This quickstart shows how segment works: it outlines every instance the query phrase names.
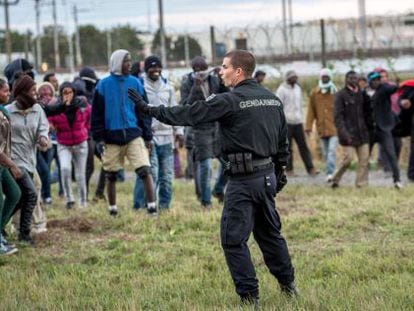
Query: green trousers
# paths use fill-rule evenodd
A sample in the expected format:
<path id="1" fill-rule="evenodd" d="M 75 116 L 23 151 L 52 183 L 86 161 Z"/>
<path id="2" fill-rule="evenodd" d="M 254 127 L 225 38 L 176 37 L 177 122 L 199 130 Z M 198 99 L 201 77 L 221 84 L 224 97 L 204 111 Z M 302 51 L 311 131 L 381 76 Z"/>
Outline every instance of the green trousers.
<path id="1" fill-rule="evenodd" d="M 21 191 L 15 180 L 8 169 L 0 165 L 0 234 L 10 220 L 16 205 L 18 203 L 21 196 Z"/>

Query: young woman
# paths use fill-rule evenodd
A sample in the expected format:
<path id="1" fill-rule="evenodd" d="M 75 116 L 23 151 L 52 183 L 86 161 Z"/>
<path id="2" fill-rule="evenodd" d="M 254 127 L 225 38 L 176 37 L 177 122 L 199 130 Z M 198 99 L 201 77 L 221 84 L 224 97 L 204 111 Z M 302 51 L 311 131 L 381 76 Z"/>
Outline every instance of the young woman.
<path id="1" fill-rule="evenodd" d="M 10 218 L 21 195 L 20 190 L 15 180 L 16 179 L 21 178 L 22 174 L 21 172 L 14 162 L 10 159 L 11 147 L 11 126 L 8 112 L 3 106 L 8 103 L 10 96 L 9 86 L 5 80 L 0 79 L 0 255 L 6 255 L 14 253 L 18 250 L 6 240 L 2 234 L 6 225 Z"/>
<path id="2" fill-rule="evenodd" d="M 66 207 L 69 209 L 73 207 L 75 202 L 73 195 L 71 182 L 72 160 L 74 163 L 78 194 L 79 207 L 86 207 L 87 201 L 86 178 L 86 164 L 88 152 L 88 146 L 87 142 L 90 125 L 90 119 L 91 109 L 90 105 L 86 102 L 75 96 L 75 89 L 72 83 L 64 82 L 60 88 L 60 94 L 59 101 L 67 105 L 65 112 L 49 118 L 50 125 L 56 130 L 58 146 L 58 153 L 60 161 L 63 184 L 66 201 Z"/>
<path id="3" fill-rule="evenodd" d="M 37 203 L 37 191 L 33 182 L 33 177 L 36 167 L 36 152 L 37 148 L 47 148 L 48 144 L 48 135 L 49 127 L 45 113 L 40 105 L 36 104 L 36 84 L 31 77 L 27 75 L 23 75 L 16 80 L 13 85 L 13 102 L 6 107 L 10 115 L 11 131 L 11 159 L 18 166 L 22 173 L 22 177 L 16 180 L 19 186 L 22 194 L 14 212 L 21 209 L 19 240 L 33 245 L 33 241 L 30 236 L 31 224 L 33 211 Z"/>

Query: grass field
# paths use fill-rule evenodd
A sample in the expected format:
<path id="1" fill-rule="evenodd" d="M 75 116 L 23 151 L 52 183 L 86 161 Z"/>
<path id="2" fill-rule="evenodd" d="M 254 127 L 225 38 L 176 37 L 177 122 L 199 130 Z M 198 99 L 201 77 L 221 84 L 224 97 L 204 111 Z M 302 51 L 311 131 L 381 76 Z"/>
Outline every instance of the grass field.
<path id="1" fill-rule="evenodd" d="M 36 247 L 20 247 L 17 255 L 0 258 L 0 310 L 236 310 L 240 307 L 219 243 L 219 224 L 221 208 L 216 201 L 212 211 L 202 211 L 194 197 L 192 184 L 181 181 L 174 182 L 175 195 L 173 208 L 158 218 L 150 218 L 145 212 L 132 210 L 132 180 L 118 185 L 120 216 L 114 219 L 107 214 L 105 203 L 90 205 L 86 211 L 64 209 L 63 201 L 56 201 L 48 210 L 48 233 L 36 235 Z M 300 298 L 292 301 L 282 296 L 275 280 L 266 269 L 256 243 L 251 239 L 250 244 L 260 283 L 262 310 L 414 310 L 414 185 L 410 184 L 400 192 L 390 188 L 376 188 L 358 189 L 344 187 L 334 191 L 321 186 L 289 185 L 278 198 L 278 207 L 282 218 L 284 235 L 287 239 L 295 267 Z"/>

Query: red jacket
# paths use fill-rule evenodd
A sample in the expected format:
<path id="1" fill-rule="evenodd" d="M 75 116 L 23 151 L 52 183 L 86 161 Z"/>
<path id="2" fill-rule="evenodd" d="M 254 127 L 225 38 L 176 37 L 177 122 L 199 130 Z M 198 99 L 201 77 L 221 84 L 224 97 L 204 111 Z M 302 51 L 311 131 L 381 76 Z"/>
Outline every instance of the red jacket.
<path id="1" fill-rule="evenodd" d="M 90 127 L 91 107 L 88 103 L 83 102 L 83 104 L 77 103 L 76 111 L 72 111 L 73 122 L 71 126 L 69 121 L 68 114 L 71 112 L 67 110 L 67 111 L 58 115 L 48 118 L 50 125 L 56 129 L 57 138 L 57 142 L 62 145 L 71 146 L 79 144 L 87 140 Z"/>

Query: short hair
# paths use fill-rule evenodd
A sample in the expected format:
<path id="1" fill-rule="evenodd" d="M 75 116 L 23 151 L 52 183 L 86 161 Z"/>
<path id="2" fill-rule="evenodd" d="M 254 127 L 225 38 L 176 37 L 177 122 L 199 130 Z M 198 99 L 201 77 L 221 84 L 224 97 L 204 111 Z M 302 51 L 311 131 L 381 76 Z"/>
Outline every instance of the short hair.
<path id="1" fill-rule="evenodd" d="M 254 75 L 254 78 L 257 78 L 259 76 L 264 76 L 267 74 L 265 72 L 261 70 L 257 70 Z"/>
<path id="2" fill-rule="evenodd" d="M 353 70 L 351 70 L 347 72 L 345 76 L 346 80 L 351 74 L 358 74 Z"/>
<path id="3" fill-rule="evenodd" d="M 1 78 L 0 79 L 0 88 L 1 88 L 5 87 L 3 86 L 8 84 L 7 81 Z"/>
<path id="4" fill-rule="evenodd" d="M 255 58 L 253 54 L 246 50 L 234 50 L 229 52 L 223 57 L 228 58 L 230 58 L 230 62 L 232 66 L 236 69 L 241 68 L 245 74 L 246 77 L 251 77 L 254 71 L 256 66 L 256 62 Z"/>
<path id="5" fill-rule="evenodd" d="M 55 73 L 51 72 L 46 74 L 45 75 L 43 79 L 43 82 L 51 82 L 49 81 L 50 77 L 56 76 L 55 75 Z"/>

